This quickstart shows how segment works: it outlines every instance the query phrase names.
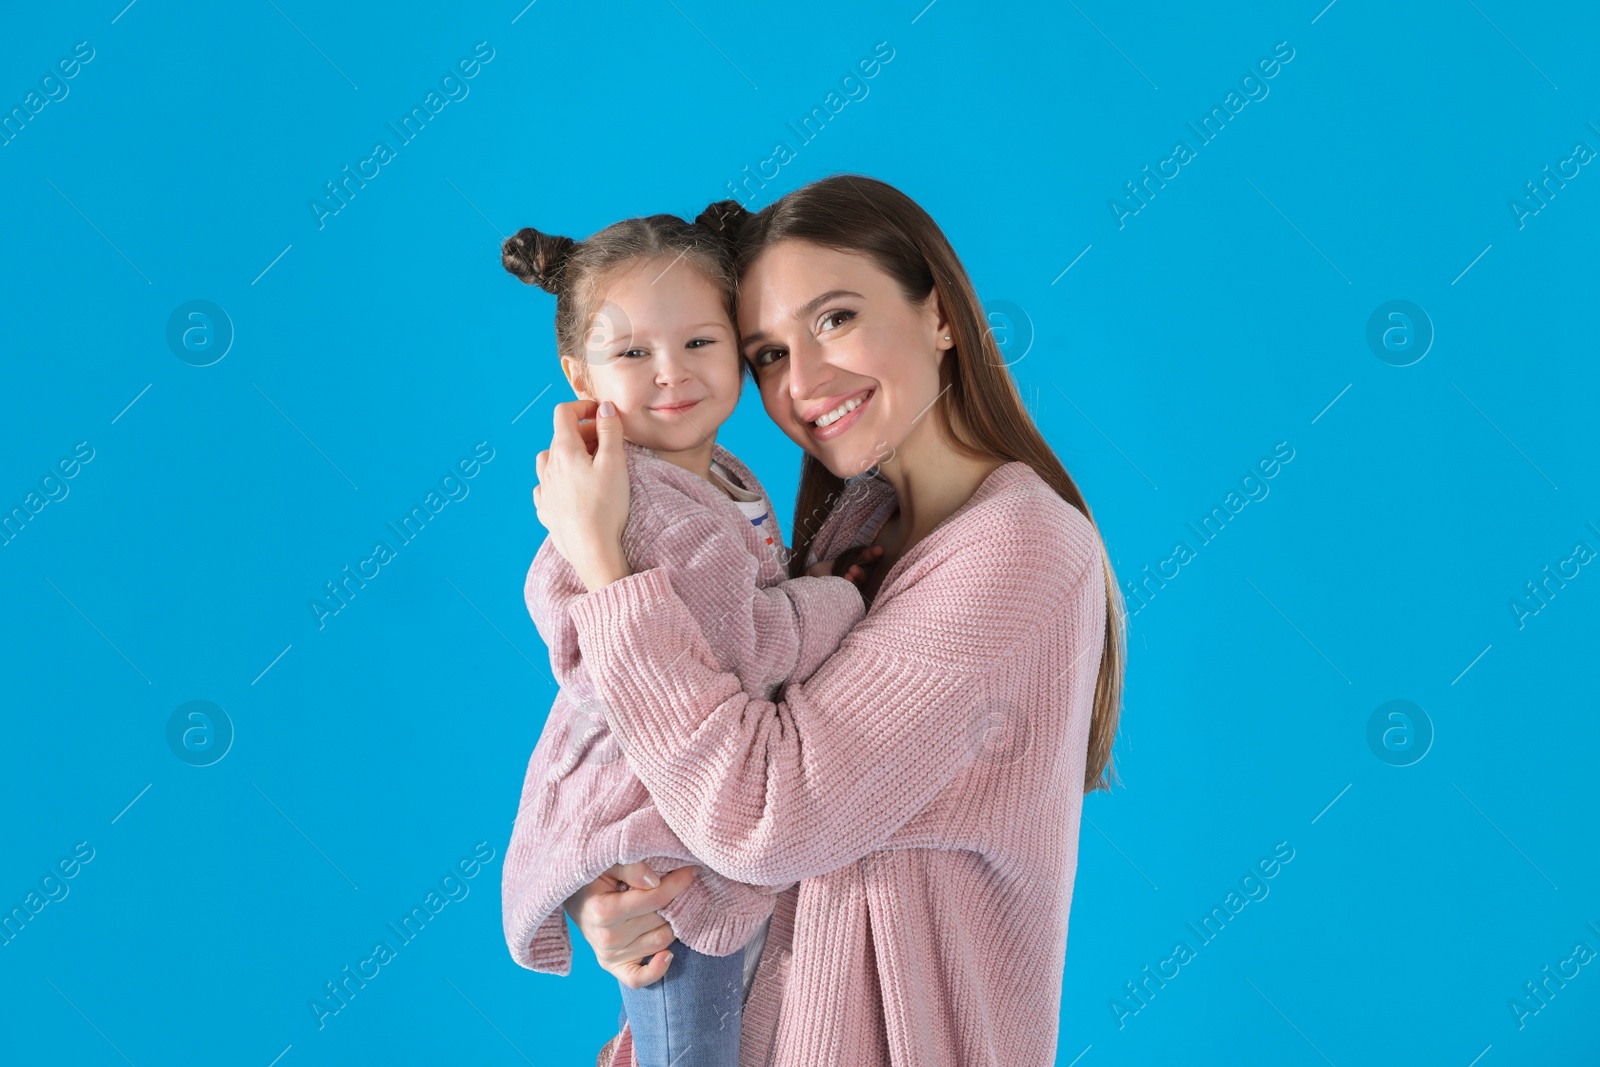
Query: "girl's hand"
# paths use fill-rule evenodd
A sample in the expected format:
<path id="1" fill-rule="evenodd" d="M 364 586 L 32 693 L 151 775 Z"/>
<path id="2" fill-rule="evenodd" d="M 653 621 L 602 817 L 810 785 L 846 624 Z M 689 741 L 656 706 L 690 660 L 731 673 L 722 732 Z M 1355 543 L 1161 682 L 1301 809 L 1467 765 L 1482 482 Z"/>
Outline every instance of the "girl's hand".
<path id="1" fill-rule="evenodd" d="M 665 949 L 676 939 L 671 927 L 660 917 L 658 910 L 679 895 L 695 877 L 697 867 L 682 867 L 659 879 L 644 862 L 614 866 L 566 901 L 565 908 L 595 953 L 600 966 L 630 988 L 637 989 L 654 983 L 665 974 L 672 957 Z M 652 955 L 648 965 L 638 962 L 646 955 Z"/>
<path id="2" fill-rule="evenodd" d="M 577 400 L 556 405 L 554 416 L 554 433 L 551 448 L 538 454 L 536 461 L 537 484 L 532 494 L 539 520 L 546 527 L 558 553 L 570 563 L 591 592 L 631 573 L 621 546 L 621 537 L 629 515 L 630 491 L 621 423 L 609 401 Z M 588 418 L 595 420 L 586 426 L 579 421 Z M 588 439 L 592 433 L 594 442 L 592 454 Z"/>
<path id="3" fill-rule="evenodd" d="M 871 570 L 881 558 L 884 550 L 881 545 L 873 545 L 863 548 L 855 548 L 847 550 L 832 560 L 821 561 L 806 570 L 806 575 L 811 576 L 835 576 L 842 577 L 859 586 L 865 581 Z"/>

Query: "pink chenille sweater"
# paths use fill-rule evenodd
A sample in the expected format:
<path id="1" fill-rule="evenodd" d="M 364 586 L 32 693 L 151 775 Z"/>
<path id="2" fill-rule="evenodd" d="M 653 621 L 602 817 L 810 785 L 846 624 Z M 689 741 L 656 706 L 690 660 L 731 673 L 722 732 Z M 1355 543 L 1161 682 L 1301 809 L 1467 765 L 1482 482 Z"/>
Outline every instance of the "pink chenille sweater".
<path id="1" fill-rule="evenodd" d="M 666 823 L 646 789 L 623 759 L 587 671 L 568 608 L 587 591 L 576 573 L 547 539 L 537 553 L 524 584 L 527 607 L 550 652 L 551 667 L 560 690 L 529 763 L 502 875 L 503 927 L 512 956 L 525 968 L 555 974 L 569 974 L 572 952 L 562 903 L 614 864 L 646 860 L 658 874 L 698 861 Z M 695 632 L 711 638 L 714 659 L 748 690 L 769 697 L 786 679 L 808 677 L 865 612 L 858 588 L 840 577 L 786 578 L 785 550 L 773 516 L 754 526 L 735 502 L 705 479 L 667 462 L 647 449 L 625 442 L 632 502 L 622 545 L 633 569 L 650 571 L 675 590 Z M 683 943 L 710 955 L 727 955 L 741 948 L 772 911 L 776 892 L 795 879 L 778 879 L 774 885 L 744 885 L 703 866 L 689 888 L 661 911 Z M 751 471 L 719 445 L 713 458 L 750 492 L 766 497 Z"/>
<path id="2" fill-rule="evenodd" d="M 893 565 L 864 618 L 809 678 L 791 680 L 776 703 L 722 668 L 669 568 L 644 569 L 577 599 L 570 611 L 588 674 L 626 759 L 648 790 L 660 815 L 704 865 L 734 880 L 770 885 L 798 881 L 780 894 L 741 1021 L 741 1067 L 867 1067 L 897 1065 L 1044 1065 L 1054 1062 L 1092 704 L 1104 642 L 1106 591 L 1096 527 L 1023 463 L 1011 461 L 992 472 L 972 497 Z M 889 483 L 871 475 L 847 484 L 845 500 L 819 531 L 807 563 L 871 541 L 896 504 Z M 626 1027 L 609 1054 L 613 1065 L 634 1064 Z"/>

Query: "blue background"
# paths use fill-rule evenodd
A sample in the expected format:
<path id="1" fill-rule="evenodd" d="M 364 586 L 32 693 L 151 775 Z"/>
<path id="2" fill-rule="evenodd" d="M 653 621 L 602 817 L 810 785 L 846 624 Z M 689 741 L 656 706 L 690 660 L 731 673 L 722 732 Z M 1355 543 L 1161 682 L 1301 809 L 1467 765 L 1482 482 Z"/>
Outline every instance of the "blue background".
<path id="1" fill-rule="evenodd" d="M 95 455 L 0 551 L 5 660 L 0 905 L 11 910 L 82 840 L 95 856 L 0 952 L 0 1061 L 97 1064 L 587 1063 L 616 1026 L 616 985 L 580 947 L 572 977 L 537 976 L 514 965 L 502 942 L 498 881 L 523 771 L 554 692 L 520 586 L 542 534 L 528 497 L 554 403 L 567 397 L 553 350 L 552 301 L 500 269 L 500 237 L 528 224 L 581 237 L 626 214 L 697 211 L 788 142 L 795 157 L 742 196 L 753 209 L 815 177 L 852 170 L 896 183 L 939 220 L 992 308 L 1028 405 L 1090 501 L 1121 581 L 1134 583 L 1186 541 L 1195 554 L 1133 614 L 1116 792 L 1087 798 L 1061 1006 L 1060 1064 L 1254 1061 L 1291 1064 L 1596 1062 L 1600 966 L 1588 964 L 1520 1027 L 1510 1002 L 1583 943 L 1600 951 L 1600 854 L 1595 833 L 1597 567 L 1587 564 L 1521 621 L 1511 604 L 1583 544 L 1599 548 L 1594 292 L 1600 170 L 1587 164 L 1521 225 L 1509 203 L 1581 143 L 1600 149 L 1599 19 L 1589 5 L 1297 3 L 1208 5 L 829 3 L 775 12 L 708 1 L 317 6 L 298 0 L 213 5 L 110 1 L 13 8 L 0 35 L 0 102 L 8 113 L 82 40 L 94 57 L 2 148 L 0 499 L 8 512 L 80 441 Z M 320 1031 L 308 1005 L 482 841 L 495 858 Z M 482 441 L 495 458 L 321 630 L 309 604 Z M 721 440 L 755 466 L 787 518 L 799 460 L 749 394 Z M 224 359 L 196 368 L 168 347 L 168 317 L 191 299 L 219 304 L 236 334 Z M 173 710 L 194 699 L 222 707 L 236 736 L 220 762 L 188 766 L 166 739 Z M 1424 358 L 1401 368 L 1367 344 L 1372 313 L 1397 298 L 1419 305 L 1435 338 Z M 1417 705 L 1434 735 L 1421 761 L 1394 767 L 1368 741 L 1369 718 L 1392 699 Z M 494 55 L 409 145 L 387 130 L 481 41 Z M 1295 855 L 1210 945 L 1189 930 L 1282 841 Z M 1295 54 L 1209 145 L 1189 130 L 1281 41 Z M 1294 455 L 1209 544 L 1191 530 L 1281 441 Z M 894 54 L 809 144 L 791 130 L 881 42 Z M 321 226 L 310 202 L 382 138 L 397 155 Z M 1110 202 L 1182 138 L 1195 157 L 1120 227 Z M 1124 988 L 1184 940 L 1196 956 L 1142 1006 Z"/>

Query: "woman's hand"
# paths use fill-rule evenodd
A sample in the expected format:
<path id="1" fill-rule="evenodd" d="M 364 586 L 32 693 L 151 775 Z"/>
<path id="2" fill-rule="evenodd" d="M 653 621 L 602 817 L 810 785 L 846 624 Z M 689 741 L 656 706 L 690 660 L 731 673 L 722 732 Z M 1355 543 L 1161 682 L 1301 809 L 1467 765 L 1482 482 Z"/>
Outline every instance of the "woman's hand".
<path id="1" fill-rule="evenodd" d="M 805 571 L 808 576 L 835 576 L 842 577 L 859 586 L 865 581 L 871 570 L 883 555 L 883 548 L 879 544 L 849 549 L 831 560 L 820 561 Z"/>
<path id="2" fill-rule="evenodd" d="M 570 563 L 591 592 L 631 573 L 620 542 L 629 515 L 630 489 L 620 421 L 609 401 L 577 400 L 556 405 L 554 416 L 554 433 L 551 448 L 538 454 L 536 461 L 537 484 L 532 496 L 540 522 L 546 527 L 558 553 Z"/>
<path id="3" fill-rule="evenodd" d="M 672 957 L 665 949 L 676 939 L 671 927 L 660 917 L 658 910 L 679 895 L 695 877 L 697 867 L 682 867 L 659 878 L 643 862 L 614 866 L 567 900 L 564 906 L 595 953 L 600 966 L 630 988 L 637 989 L 654 983 L 665 974 Z M 640 964 L 641 957 L 653 954 L 648 964 Z"/>

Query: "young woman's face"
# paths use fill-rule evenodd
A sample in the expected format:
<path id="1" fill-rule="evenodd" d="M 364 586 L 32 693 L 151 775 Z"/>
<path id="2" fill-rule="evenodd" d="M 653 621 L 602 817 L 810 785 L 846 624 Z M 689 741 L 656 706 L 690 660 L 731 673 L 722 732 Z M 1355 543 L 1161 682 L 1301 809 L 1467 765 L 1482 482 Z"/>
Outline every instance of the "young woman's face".
<path id="1" fill-rule="evenodd" d="M 788 436 L 839 477 L 853 477 L 903 451 L 913 436 L 933 432 L 928 414 L 939 394 L 939 361 L 952 344 L 943 339 L 948 327 L 932 293 L 921 305 L 908 302 L 895 281 L 868 256 L 843 252 L 798 240 L 784 240 L 760 252 L 741 279 L 738 313 L 742 353 L 753 365 L 768 414 Z"/>
<path id="2" fill-rule="evenodd" d="M 668 454 L 707 447 L 738 402 L 742 369 L 733 328 L 720 290 L 695 266 L 682 257 L 665 257 L 632 267 L 608 282 L 600 308 L 589 323 L 582 360 L 565 355 L 561 360 L 574 389 L 585 399 L 610 400 L 616 407 L 627 441 Z M 587 389 L 579 372 L 587 374 Z"/>

